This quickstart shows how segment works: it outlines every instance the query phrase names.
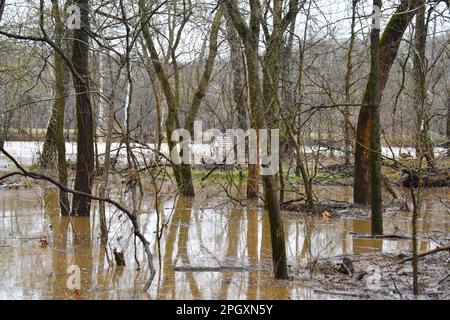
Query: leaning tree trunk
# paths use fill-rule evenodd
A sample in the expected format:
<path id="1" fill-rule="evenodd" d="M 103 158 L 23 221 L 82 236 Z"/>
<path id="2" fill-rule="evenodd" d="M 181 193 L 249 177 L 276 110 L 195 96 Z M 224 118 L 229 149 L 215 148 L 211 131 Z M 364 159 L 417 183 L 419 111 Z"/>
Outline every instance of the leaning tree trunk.
<path id="1" fill-rule="evenodd" d="M 174 131 L 179 126 L 177 114 L 179 106 L 179 99 L 175 94 L 178 90 L 173 91 L 170 84 L 168 76 L 160 60 L 151 35 L 148 22 L 148 11 L 144 0 L 139 0 L 139 12 L 143 16 L 141 25 L 143 37 L 151 58 L 157 76 L 161 84 L 166 100 L 168 108 L 168 113 L 165 125 L 166 129 L 166 134 L 169 150 L 174 150 L 177 145 L 171 138 Z M 192 129 L 194 121 L 201 103 L 206 93 L 210 80 L 218 47 L 217 39 L 222 15 L 222 10 L 220 6 L 216 13 L 211 26 L 209 50 L 209 54 L 202 77 L 193 98 L 189 112 L 186 117 L 185 124 L 186 129 Z M 195 192 L 193 184 L 192 172 L 190 163 L 182 163 L 180 164 L 172 163 L 172 167 L 179 191 L 182 195 L 189 196 L 194 196 Z M 183 157 L 183 154 L 179 154 L 178 157 Z M 176 162 L 177 159 L 171 159 Z"/>
<path id="2" fill-rule="evenodd" d="M 73 74 L 73 79 L 76 96 L 77 136 L 77 155 L 75 185 L 75 190 L 89 194 L 91 194 L 94 166 L 94 145 L 93 118 L 90 98 L 89 93 L 89 39 L 88 35 L 89 21 L 89 0 L 75 0 L 74 3 L 80 7 L 81 17 L 81 28 L 74 30 L 74 36 L 72 52 L 72 63 L 77 74 Z M 79 194 L 74 194 L 72 211 L 73 215 L 90 216 L 90 198 Z"/>
<path id="3" fill-rule="evenodd" d="M 209 38 L 209 51 L 201 78 L 193 97 L 190 108 L 185 120 L 184 126 L 190 133 L 194 132 L 194 122 L 197 116 L 201 104 L 206 94 L 206 92 L 210 83 L 215 60 L 218 50 L 218 37 L 223 11 L 222 6 L 219 6 L 213 19 L 211 26 Z M 192 168 L 190 163 L 183 163 L 181 166 L 180 177 L 184 185 L 189 186 L 188 195 L 195 196 L 192 179 Z"/>
<path id="4" fill-rule="evenodd" d="M 354 184 L 353 194 L 355 203 L 364 204 L 370 204 L 370 176 L 369 153 L 371 124 L 371 110 L 368 104 L 370 100 L 371 88 L 371 84 L 374 80 L 371 74 L 369 76 L 362 102 L 363 106 L 359 113 L 356 136 L 355 155 Z M 412 19 L 415 15 L 417 11 L 417 0 L 402 0 L 399 6 L 389 21 L 380 39 L 380 75 L 379 79 L 380 97 L 381 98 L 388 79 L 390 70 L 395 60 L 403 35 Z"/>

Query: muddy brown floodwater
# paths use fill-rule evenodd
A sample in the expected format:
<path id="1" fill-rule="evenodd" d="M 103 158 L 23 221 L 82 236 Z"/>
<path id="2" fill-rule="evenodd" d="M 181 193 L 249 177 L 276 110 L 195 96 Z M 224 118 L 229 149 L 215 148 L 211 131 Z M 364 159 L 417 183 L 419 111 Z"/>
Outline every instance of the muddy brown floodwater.
<path id="1" fill-rule="evenodd" d="M 333 298 L 316 292 L 309 286 L 290 285 L 272 280 L 269 228 L 267 216 L 262 208 L 256 204 L 247 208 L 234 208 L 212 187 L 202 188 L 195 200 L 177 197 L 169 190 L 157 198 L 162 223 L 168 222 L 160 242 L 161 256 L 159 261 L 155 231 L 157 222 L 154 198 L 144 198 L 139 219 L 141 228 L 151 243 L 157 274 L 148 292 L 142 293 L 148 274 L 140 242 L 135 249 L 131 226 L 126 217 L 112 208 L 107 211 L 110 237 L 109 252 L 116 248 L 125 251 L 126 267 L 110 267 L 99 237 L 98 203 L 94 203 L 93 215 L 89 218 L 69 218 L 59 216 L 57 191 L 52 188 L 34 187 L 28 190 L 0 190 L 0 299 L 288 299 Z M 355 239 L 350 233 L 370 233 L 370 220 L 352 218 L 340 219 L 306 218 L 301 215 L 286 214 L 285 221 L 288 262 L 291 268 L 301 265 L 313 257 L 325 258 L 369 252 L 397 253 L 411 249 L 411 240 Z M 449 200 L 449 189 L 427 190 L 423 212 L 419 221 L 421 240 L 419 244 L 420 252 L 438 247 L 432 239 L 437 234 L 449 235 L 449 214 L 438 198 Z M 411 235 L 411 214 L 406 212 L 398 212 L 385 218 L 385 233 Z M 339 187 L 319 187 L 318 192 L 319 199 L 351 201 L 351 188 Z M 81 268 L 81 290 L 76 293 L 67 289 L 67 268 L 72 264 Z M 117 196 L 121 202 L 128 203 L 128 196 L 117 189 Z M 142 270 L 138 271 L 135 254 L 140 262 Z"/>

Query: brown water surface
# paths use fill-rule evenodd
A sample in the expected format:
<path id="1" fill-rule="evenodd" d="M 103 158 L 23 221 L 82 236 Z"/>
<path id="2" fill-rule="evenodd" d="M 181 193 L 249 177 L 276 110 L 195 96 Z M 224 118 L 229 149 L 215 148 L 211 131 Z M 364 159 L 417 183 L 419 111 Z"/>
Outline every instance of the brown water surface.
<path id="1" fill-rule="evenodd" d="M 169 192 L 158 197 L 158 210 L 162 223 L 168 222 L 160 242 L 161 256 L 159 261 L 158 248 L 155 234 L 157 219 L 154 198 L 145 198 L 142 202 L 140 221 L 141 228 L 151 243 L 157 274 L 148 292 L 143 294 L 142 289 L 148 277 L 145 261 L 139 241 L 136 251 L 130 223 L 124 215 L 109 208 L 108 215 L 110 244 L 108 249 L 117 248 L 124 250 L 127 264 L 124 268 L 109 266 L 105 251 L 100 244 L 99 233 L 98 204 L 94 204 L 93 215 L 89 218 L 59 217 L 57 190 L 36 188 L 31 190 L 0 190 L 0 299 L 256 299 L 300 299 L 317 298 L 312 289 L 272 281 L 269 227 L 266 213 L 257 205 L 247 208 L 234 208 L 212 188 L 203 188 L 195 200 L 175 196 Z M 407 240 L 384 240 L 354 239 L 349 232 L 370 233 L 370 221 L 363 219 L 324 219 L 320 217 L 306 219 L 302 216 L 286 215 L 285 222 L 288 261 L 291 266 L 298 265 L 316 257 L 326 257 L 375 251 L 394 253 L 410 249 L 411 243 Z M 419 221 L 419 229 L 424 235 L 449 234 L 449 216 L 446 209 L 437 199 L 450 199 L 449 189 L 427 190 L 422 216 Z M 400 212 L 385 219 L 385 233 L 411 234 L 411 215 L 406 212 Z M 351 189 L 340 187 L 325 187 L 317 189 L 320 199 L 351 201 Z M 79 295 L 67 289 L 67 268 L 71 265 L 78 265 L 81 269 L 81 288 Z M 230 272 L 206 271 L 198 272 L 175 271 L 174 267 L 224 267 L 244 268 Z M 438 246 L 432 241 L 424 238 L 420 243 L 420 250 L 425 251 Z M 119 201 L 128 203 L 128 195 L 123 195 Z M 138 272 L 135 254 L 140 262 L 142 270 Z M 48 240 L 48 245 L 42 243 L 42 239 Z"/>

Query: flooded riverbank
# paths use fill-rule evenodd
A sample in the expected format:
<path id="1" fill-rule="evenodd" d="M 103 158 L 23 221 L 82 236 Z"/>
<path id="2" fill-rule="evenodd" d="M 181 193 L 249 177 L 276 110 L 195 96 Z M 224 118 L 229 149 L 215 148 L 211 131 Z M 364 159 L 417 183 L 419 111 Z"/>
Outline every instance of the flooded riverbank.
<path id="1" fill-rule="evenodd" d="M 21 141 L 6 141 L 4 148 L 8 152 L 23 165 L 30 166 L 38 163 L 38 158 L 43 146 L 43 142 Z M 384 156 L 395 159 L 400 159 L 402 155 L 414 158 L 416 155 L 416 150 L 412 147 L 383 147 L 382 152 Z M 343 157 L 343 152 L 336 150 L 332 150 L 326 147 L 312 146 L 305 146 L 302 151 L 306 154 L 310 154 L 319 153 L 323 156 L 328 156 L 332 155 L 338 157 Z M 148 160 L 154 153 L 157 148 L 156 144 L 148 144 L 144 146 L 139 144 L 132 144 L 132 148 L 140 151 L 135 154 L 138 160 L 142 160 L 144 156 Z M 206 158 L 211 157 L 213 145 L 205 144 L 190 144 L 192 154 L 201 155 Z M 117 156 L 117 161 L 122 164 L 126 164 L 126 149 L 124 145 L 119 143 L 112 143 L 111 148 L 112 157 Z M 77 147 L 75 142 L 66 142 L 66 159 L 71 162 L 76 162 L 76 151 Z M 96 145 L 97 153 L 103 158 L 106 148 L 105 143 L 99 141 Z M 0 169 L 4 169 L 11 165 L 4 155 L 0 154 Z M 160 151 L 162 154 L 169 155 L 169 149 L 167 143 L 162 143 Z M 435 148 L 435 153 L 436 157 L 443 155 L 447 150 L 444 148 Z"/>
<path id="2" fill-rule="evenodd" d="M 72 217 L 59 217 L 57 189 L 36 186 L 26 190 L 2 190 L 0 196 L 0 298 L 27 299 L 284 299 L 339 298 L 297 279 L 289 282 L 272 280 L 271 250 L 268 218 L 260 203 L 252 203 L 248 207 L 238 208 L 231 205 L 216 186 L 204 186 L 195 199 L 179 197 L 169 188 L 157 198 L 147 197 L 143 199 L 139 221 L 142 231 L 150 241 L 157 273 L 149 290 L 144 294 L 143 288 L 148 278 L 148 272 L 142 248 L 138 240 L 136 247 L 130 223 L 123 214 L 108 206 L 107 215 L 109 233 L 108 256 L 116 248 L 124 251 L 126 267 L 110 266 L 104 249 L 101 245 L 97 202 L 90 218 Z M 370 234 L 370 221 L 366 219 L 328 219 L 289 213 L 284 217 L 288 260 L 291 275 L 302 273 L 315 277 L 313 264 L 343 256 L 356 257 L 367 254 L 410 255 L 411 241 L 407 239 L 371 239 L 355 237 L 352 233 Z M 436 197 L 450 198 L 449 189 L 430 190 L 426 191 L 423 212 L 419 220 L 419 250 L 424 252 L 438 247 L 449 239 L 450 225 L 448 210 Z M 411 235 L 411 214 L 406 211 L 385 216 L 385 233 L 406 236 Z M 320 187 L 317 193 L 321 200 L 348 200 L 351 195 L 351 188 L 339 187 Z M 67 288 L 67 266 L 78 265 L 81 271 L 81 291 L 73 292 Z M 123 193 L 118 183 L 113 196 L 122 203 L 130 204 L 129 195 Z M 158 224 L 165 225 L 158 245 L 155 232 Z"/>

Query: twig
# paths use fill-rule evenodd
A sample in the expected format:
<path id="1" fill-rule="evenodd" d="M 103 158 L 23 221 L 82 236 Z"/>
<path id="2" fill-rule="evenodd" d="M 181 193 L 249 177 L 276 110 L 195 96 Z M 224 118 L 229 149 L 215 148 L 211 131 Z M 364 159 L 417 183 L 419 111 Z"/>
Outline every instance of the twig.
<path id="1" fill-rule="evenodd" d="M 397 287 L 396 283 L 397 282 L 393 281 L 393 284 L 396 291 L 399 295 L 402 300 L 403 298 L 403 297 L 398 288 Z"/>
<path id="2" fill-rule="evenodd" d="M 437 283 L 439 284 L 439 285 L 444 282 L 444 281 L 450 277 L 450 274 L 449 274 Z"/>

